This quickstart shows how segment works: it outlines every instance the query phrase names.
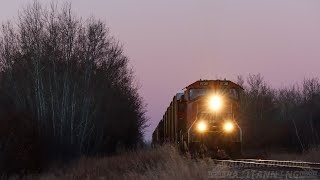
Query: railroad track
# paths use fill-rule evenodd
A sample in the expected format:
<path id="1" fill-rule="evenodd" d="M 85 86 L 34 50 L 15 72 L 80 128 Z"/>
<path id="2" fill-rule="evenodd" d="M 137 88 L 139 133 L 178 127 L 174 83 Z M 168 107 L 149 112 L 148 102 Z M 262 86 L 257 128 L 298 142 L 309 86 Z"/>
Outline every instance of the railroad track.
<path id="1" fill-rule="evenodd" d="M 269 175 L 271 179 L 320 179 L 320 163 L 311 162 L 297 161 L 288 161 L 274 160 L 252 159 L 244 159 L 226 160 L 222 160 L 214 159 L 216 164 L 224 165 L 230 167 L 230 169 L 239 173 L 246 179 L 258 179 L 261 177 L 261 179 L 268 179 Z M 243 176 L 243 172 L 247 172 L 246 176 Z M 237 176 L 233 177 L 236 178 L 240 178 Z"/>
<path id="2" fill-rule="evenodd" d="M 309 169 L 317 171 L 320 171 L 320 163 L 313 162 L 297 161 L 278 160 L 273 160 L 255 159 L 237 159 L 237 161 L 253 162 L 260 163 L 264 163 L 277 166 L 286 167 L 291 168 L 289 167 L 296 168 L 305 169 Z"/>

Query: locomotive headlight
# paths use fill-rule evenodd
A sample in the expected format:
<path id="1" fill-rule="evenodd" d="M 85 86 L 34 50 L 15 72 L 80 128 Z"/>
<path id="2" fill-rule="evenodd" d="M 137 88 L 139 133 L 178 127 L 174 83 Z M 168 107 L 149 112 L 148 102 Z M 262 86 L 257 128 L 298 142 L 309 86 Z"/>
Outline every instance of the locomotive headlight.
<path id="1" fill-rule="evenodd" d="M 227 122 L 225 123 L 223 129 L 224 127 L 224 131 L 229 132 L 233 131 L 234 127 L 234 124 L 231 122 Z"/>
<path id="2" fill-rule="evenodd" d="M 203 132 L 206 131 L 207 127 L 207 124 L 204 122 L 199 122 L 197 125 L 197 129 L 199 132 Z"/>
<path id="3" fill-rule="evenodd" d="M 215 111 L 220 109 L 221 107 L 222 101 L 221 103 L 221 98 L 218 96 L 215 96 L 211 97 L 211 98 L 209 102 L 210 108 Z"/>

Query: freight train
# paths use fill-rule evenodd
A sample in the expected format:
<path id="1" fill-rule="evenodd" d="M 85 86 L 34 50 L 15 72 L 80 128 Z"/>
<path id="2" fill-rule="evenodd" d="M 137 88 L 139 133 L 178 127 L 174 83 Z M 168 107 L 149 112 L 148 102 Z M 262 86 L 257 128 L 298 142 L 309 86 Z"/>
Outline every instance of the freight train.
<path id="1" fill-rule="evenodd" d="M 189 152 L 193 154 L 200 154 L 213 155 L 221 150 L 231 156 L 239 156 L 241 153 L 242 131 L 239 125 L 240 97 L 241 92 L 243 89 L 240 85 L 228 80 L 199 80 L 186 87 L 184 93 L 178 93 L 174 96 L 162 118 L 152 134 L 152 145 L 155 146 L 165 143 L 175 143 L 184 152 Z"/>

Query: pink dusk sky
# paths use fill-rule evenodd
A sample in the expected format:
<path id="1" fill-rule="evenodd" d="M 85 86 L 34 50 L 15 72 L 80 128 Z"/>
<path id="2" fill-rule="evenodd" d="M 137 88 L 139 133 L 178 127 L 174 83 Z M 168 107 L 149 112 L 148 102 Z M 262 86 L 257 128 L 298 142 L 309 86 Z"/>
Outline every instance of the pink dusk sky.
<path id="1" fill-rule="evenodd" d="M 187 85 L 199 79 L 207 79 L 226 78 L 234 81 L 238 75 L 244 75 L 261 73 L 267 82 L 274 87 L 281 87 L 301 82 L 304 78 L 313 77 L 320 77 L 320 0 L 184 0 L 160 0 L 156 1 L 146 0 L 71 0 L 73 10 L 76 15 L 84 17 L 94 16 L 104 21 L 110 28 L 111 33 L 124 45 L 125 53 L 130 59 L 130 64 L 135 71 L 136 79 L 141 87 L 139 91 L 146 104 L 150 127 L 146 129 L 145 138 L 150 140 L 152 132 L 159 121 L 174 95 Z M 18 10 L 32 0 L 10 0 L 1 2 L 0 11 L 0 22 L 17 17 Z M 39 2 L 47 3 L 51 0 L 43 0 Z"/>

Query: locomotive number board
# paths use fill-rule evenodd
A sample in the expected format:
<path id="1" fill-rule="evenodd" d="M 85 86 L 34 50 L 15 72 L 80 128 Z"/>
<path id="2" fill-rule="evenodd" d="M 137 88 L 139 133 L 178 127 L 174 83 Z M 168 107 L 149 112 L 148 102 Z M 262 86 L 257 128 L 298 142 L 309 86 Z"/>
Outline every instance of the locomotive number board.
<path id="1" fill-rule="evenodd" d="M 203 86 L 208 86 L 209 82 L 205 81 L 203 81 L 198 83 L 200 84 L 198 85 Z"/>

